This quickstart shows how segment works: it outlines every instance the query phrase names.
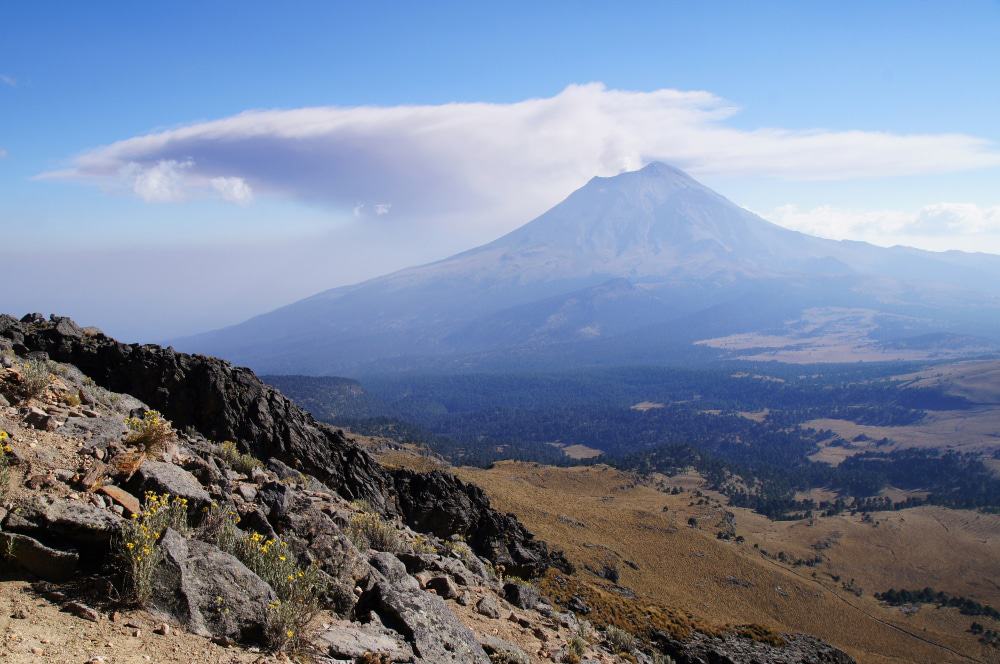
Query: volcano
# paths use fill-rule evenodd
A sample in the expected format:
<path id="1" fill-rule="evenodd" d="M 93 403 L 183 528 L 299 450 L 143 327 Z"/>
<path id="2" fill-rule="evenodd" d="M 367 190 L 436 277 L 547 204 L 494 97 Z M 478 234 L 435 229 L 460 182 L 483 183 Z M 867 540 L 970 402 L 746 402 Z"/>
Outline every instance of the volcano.
<path id="1" fill-rule="evenodd" d="M 654 162 L 637 171 L 593 179 L 544 214 L 499 239 L 448 258 L 353 285 L 328 290 L 234 326 L 172 342 L 180 349 L 220 356 L 263 372 L 321 375 L 411 370 L 548 369 L 573 366 L 713 361 L 733 357 L 804 362 L 954 358 L 995 352 L 1000 345 L 1000 256 L 930 251 L 819 238 L 777 226 L 742 208 L 672 166 Z"/>

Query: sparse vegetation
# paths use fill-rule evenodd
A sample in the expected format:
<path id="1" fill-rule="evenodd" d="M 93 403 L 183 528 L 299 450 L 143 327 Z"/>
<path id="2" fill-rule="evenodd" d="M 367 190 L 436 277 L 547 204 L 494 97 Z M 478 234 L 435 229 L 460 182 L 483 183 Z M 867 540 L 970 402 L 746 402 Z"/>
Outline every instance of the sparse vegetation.
<path id="1" fill-rule="evenodd" d="M 160 539 L 167 527 L 182 532 L 187 532 L 187 500 L 167 494 L 159 495 L 151 492 L 146 494 L 145 504 L 142 511 L 133 515 L 131 520 L 124 524 L 114 546 L 116 557 L 119 562 L 122 581 L 121 595 L 125 604 L 135 606 L 146 606 L 151 598 L 153 572 L 162 558 Z"/>
<path id="2" fill-rule="evenodd" d="M 125 422 L 130 432 L 125 442 L 147 457 L 153 457 L 163 454 L 167 449 L 169 444 L 175 437 L 175 433 L 170 423 L 157 410 L 146 410 L 141 418 L 133 417 L 126 418 Z"/>
<path id="3" fill-rule="evenodd" d="M 42 395 L 51 382 L 51 372 L 50 374 L 48 363 L 40 360 L 33 359 L 29 359 L 22 364 L 20 368 L 20 388 L 22 398 L 25 402 Z"/>
<path id="4" fill-rule="evenodd" d="M 634 650 L 636 646 L 637 640 L 633 634 L 613 625 L 608 625 L 605 630 L 605 639 L 613 653 L 618 653 L 631 654 Z"/>
<path id="5" fill-rule="evenodd" d="M 489 657 L 491 664 L 529 664 L 529 660 L 522 653 L 518 653 L 514 651 L 496 650 L 489 654 Z"/>
<path id="6" fill-rule="evenodd" d="M 251 454 L 240 452 L 235 442 L 231 441 L 224 441 L 220 446 L 220 456 L 224 460 L 236 471 L 249 476 L 255 469 L 263 468 L 263 463 Z"/>
<path id="7" fill-rule="evenodd" d="M 418 532 L 410 543 L 412 551 L 419 554 L 433 554 L 437 552 L 437 548 L 433 544 L 430 539 Z"/>
<path id="8" fill-rule="evenodd" d="M 446 541 L 444 545 L 445 549 L 468 565 L 474 564 L 477 558 L 474 552 L 466 541 L 460 539 Z"/>
<path id="9" fill-rule="evenodd" d="M 563 661 L 567 664 L 579 664 L 586 650 L 588 643 L 579 635 L 574 635 L 567 643 L 566 649 L 567 651 Z"/>
<path id="10" fill-rule="evenodd" d="M 10 467 L 11 463 L 10 456 L 13 450 L 9 443 L 9 434 L 5 431 L 0 430 L 0 504 L 6 503 L 10 486 L 11 476 Z"/>
<path id="11" fill-rule="evenodd" d="M 362 511 L 352 515 L 348 529 L 348 535 L 359 549 L 364 550 L 371 548 L 379 551 L 398 552 L 404 550 L 403 541 L 398 530 L 390 523 L 374 512 Z"/>
<path id="12" fill-rule="evenodd" d="M 327 591 L 329 584 L 325 575 L 315 564 L 300 566 L 284 540 L 267 538 L 256 532 L 245 533 L 237 528 L 238 518 L 237 513 L 227 506 L 212 505 L 207 511 L 200 533 L 223 550 L 230 553 L 271 586 L 278 598 L 269 605 L 267 640 L 269 646 L 276 651 L 298 652 L 307 646 L 309 627 L 320 611 L 320 599 Z"/>

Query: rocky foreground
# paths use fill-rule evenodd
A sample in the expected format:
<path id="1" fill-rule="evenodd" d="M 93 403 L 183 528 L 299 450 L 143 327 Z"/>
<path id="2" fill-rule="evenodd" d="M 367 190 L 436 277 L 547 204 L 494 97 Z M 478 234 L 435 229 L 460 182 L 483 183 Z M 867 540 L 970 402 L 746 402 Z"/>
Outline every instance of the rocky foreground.
<path id="1" fill-rule="evenodd" d="M 0 450 L 0 550 L 6 582 L 32 600 L 58 608 L 80 621 L 131 626 L 137 640 L 142 627 L 203 637 L 202 661 L 247 661 L 244 656 L 305 659 L 321 662 L 727 662 L 848 663 L 848 655 L 801 634 L 756 640 L 731 633 L 628 634 L 612 625 L 591 625 L 581 602 L 567 601 L 565 606 L 540 596 L 531 581 L 544 573 L 573 576 L 571 562 L 533 537 L 514 516 L 497 513 L 481 490 L 446 473 L 384 468 L 344 433 L 316 421 L 249 371 L 218 360 L 149 345 L 125 345 L 64 318 L 30 315 L 20 320 L 0 315 Z M 68 653 L 70 647 L 37 648 L 6 635 L 0 650 L 20 662 Z M 180 652 L 95 656 L 91 661 L 192 661 L 195 650 Z M 149 430 L 167 433 L 149 445 Z M 138 589 L 137 569 L 147 584 Z"/>

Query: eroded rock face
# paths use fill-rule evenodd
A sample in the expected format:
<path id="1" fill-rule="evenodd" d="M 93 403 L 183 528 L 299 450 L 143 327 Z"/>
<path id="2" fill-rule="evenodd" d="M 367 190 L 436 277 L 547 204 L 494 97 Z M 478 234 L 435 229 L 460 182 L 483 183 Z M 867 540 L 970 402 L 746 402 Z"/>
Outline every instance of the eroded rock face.
<path id="1" fill-rule="evenodd" d="M 465 627 L 438 596 L 421 590 L 416 580 L 409 576 L 404 565 L 393 554 L 377 553 L 369 560 L 373 570 L 368 589 L 360 598 L 356 609 L 360 614 L 374 612 L 384 625 L 402 634 L 412 646 L 415 653 L 422 661 L 439 663 L 490 664 L 490 660 L 470 629 Z"/>
<path id="2" fill-rule="evenodd" d="M 58 361 L 73 364 L 103 388 L 129 394 L 163 413 L 179 430 L 191 426 L 212 441 L 232 440 L 262 459 L 274 458 L 294 469 L 312 475 L 348 500 L 363 499 L 386 515 L 401 515 L 412 528 L 442 536 L 461 535 L 477 553 L 523 577 L 538 575 L 550 564 L 567 571 L 570 563 L 538 541 L 512 516 L 495 512 L 482 490 L 441 472 L 424 474 L 403 470 L 389 472 L 338 430 L 320 423 L 273 388 L 261 382 L 252 371 L 215 358 L 181 353 L 154 345 L 123 344 L 96 331 L 85 332 L 68 318 L 56 317 L 46 320 L 36 313 L 19 320 L 0 314 L 0 334 L 18 353 L 41 352 Z"/>
<path id="3" fill-rule="evenodd" d="M 194 476 L 179 466 L 169 463 L 154 461 L 145 461 L 139 468 L 129 482 L 128 487 L 137 496 L 143 496 L 147 492 L 161 494 L 165 493 L 188 500 L 189 506 L 192 511 L 196 511 L 208 505 L 211 501 L 211 497 Z"/>
<path id="4" fill-rule="evenodd" d="M 407 523 L 415 529 L 446 538 L 456 533 L 468 536 L 468 541 L 474 550 L 518 576 L 531 577 L 539 575 L 550 565 L 567 572 L 571 571 L 571 565 L 561 554 L 550 551 L 545 543 L 537 540 L 514 516 L 501 514 L 492 508 L 482 488 L 463 482 L 449 474 L 438 471 L 423 473 L 401 469 L 394 473 L 396 491 L 399 497 L 400 509 Z"/>
<path id="5" fill-rule="evenodd" d="M 363 658 L 366 654 L 383 656 L 391 662 L 412 662 L 414 658 L 413 652 L 407 644 L 400 640 L 398 635 L 388 630 L 369 627 L 363 628 L 356 624 L 342 623 L 329 626 L 316 637 L 316 645 L 323 649 L 330 657 L 354 661 Z"/>
<path id="6" fill-rule="evenodd" d="M 537 589 L 533 586 L 523 583 L 511 582 L 504 584 L 503 589 L 505 599 L 513 605 L 523 609 L 534 609 L 538 604 L 540 597 Z"/>
<path id="7" fill-rule="evenodd" d="M 3 524 L 4 530 L 28 535 L 47 545 L 62 550 L 70 549 L 88 553 L 92 552 L 103 555 L 121 522 L 121 518 L 113 513 L 82 502 L 58 499 L 47 502 L 37 501 L 25 504 L 15 513 L 8 515 Z"/>
<path id="8" fill-rule="evenodd" d="M 168 529 L 163 536 L 161 543 L 164 556 L 154 575 L 153 606 L 177 619 L 190 632 L 248 643 L 263 643 L 269 613 L 268 604 L 277 597 L 268 585 L 234 557 L 209 544 L 196 540 L 187 540 L 175 531 Z"/>
<path id="9" fill-rule="evenodd" d="M 687 642 L 681 643 L 668 639 L 664 641 L 664 650 L 680 664 L 755 664 L 762 661 L 771 664 L 855 664 L 855 660 L 840 650 L 816 638 L 805 635 L 783 635 L 787 644 L 779 647 L 735 635 L 710 636 L 700 633 L 694 633 Z"/>

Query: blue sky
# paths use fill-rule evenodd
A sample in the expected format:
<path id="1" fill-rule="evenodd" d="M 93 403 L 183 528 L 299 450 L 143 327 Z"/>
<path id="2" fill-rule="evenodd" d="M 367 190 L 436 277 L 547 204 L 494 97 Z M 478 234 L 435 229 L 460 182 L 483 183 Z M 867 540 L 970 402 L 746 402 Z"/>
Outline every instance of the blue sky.
<path id="1" fill-rule="evenodd" d="M 658 157 L 678 164 L 735 201 L 775 222 L 831 237 L 1000 253 L 1000 2 L 841 3 L 273 3 L 243 2 L 198 3 L 8 3 L 0 8 L 0 221 L 11 271 L 25 278 L 0 284 L 0 310 L 65 312 L 127 338 L 158 339 L 228 324 L 317 291 L 444 255 L 484 241 L 527 221 L 595 174 L 607 175 Z M 119 142 L 159 133 L 157 141 Z"/>

